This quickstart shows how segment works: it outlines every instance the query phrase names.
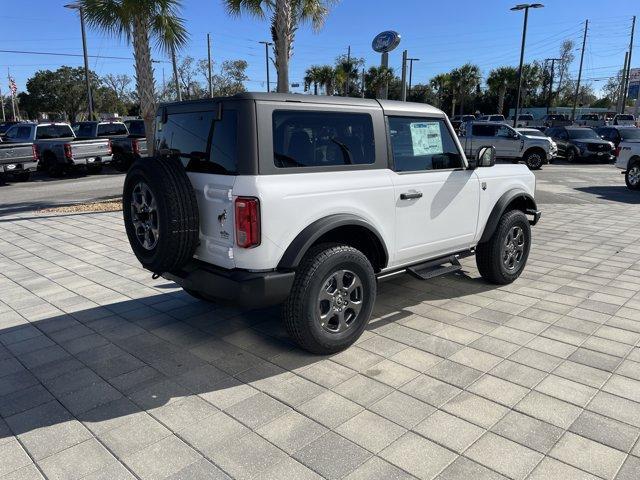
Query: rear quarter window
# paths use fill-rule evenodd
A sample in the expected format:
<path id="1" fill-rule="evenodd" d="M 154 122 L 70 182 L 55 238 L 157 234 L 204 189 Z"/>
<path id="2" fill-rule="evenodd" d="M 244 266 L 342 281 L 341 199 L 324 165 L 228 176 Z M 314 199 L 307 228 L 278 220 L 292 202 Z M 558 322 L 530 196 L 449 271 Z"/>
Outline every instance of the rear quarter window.
<path id="1" fill-rule="evenodd" d="M 474 136 L 491 137 L 495 136 L 496 132 L 496 128 L 494 125 L 472 124 L 472 135 Z"/>
<path id="2" fill-rule="evenodd" d="M 274 165 L 278 168 L 297 168 L 373 164 L 375 160 L 375 149 L 372 116 L 364 113 L 317 112 L 290 110 L 275 110 L 272 117 L 273 129 Z"/>

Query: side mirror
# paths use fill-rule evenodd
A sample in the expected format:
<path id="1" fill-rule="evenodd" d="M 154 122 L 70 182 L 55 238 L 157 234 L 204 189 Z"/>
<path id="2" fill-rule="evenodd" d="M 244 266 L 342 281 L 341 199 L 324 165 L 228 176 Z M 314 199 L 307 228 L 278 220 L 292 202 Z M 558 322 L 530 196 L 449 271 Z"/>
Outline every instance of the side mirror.
<path id="1" fill-rule="evenodd" d="M 478 152 L 476 164 L 477 167 L 491 167 L 495 165 L 496 155 L 496 150 L 494 146 L 485 146 L 480 148 Z"/>

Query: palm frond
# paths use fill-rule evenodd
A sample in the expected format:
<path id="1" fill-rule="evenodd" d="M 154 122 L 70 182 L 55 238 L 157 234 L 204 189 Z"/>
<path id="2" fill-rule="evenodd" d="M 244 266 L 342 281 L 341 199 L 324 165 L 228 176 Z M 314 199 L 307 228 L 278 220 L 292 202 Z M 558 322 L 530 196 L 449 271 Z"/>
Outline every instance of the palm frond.
<path id="1" fill-rule="evenodd" d="M 132 23 L 129 17 L 129 10 L 125 4 L 127 0 L 79 0 L 78 5 L 82 8 L 85 20 L 89 26 L 95 29 L 103 31 L 113 36 L 123 38 L 128 42 L 131 40 L 131 27 Z"/>
<path id="2" fill-rule="evenodd" d="M 264 18 L 266 10 L 274 10 L 274 0 L 221 0 L 229 15 L 238 16 L 245 12 L 257 18 Z"/>

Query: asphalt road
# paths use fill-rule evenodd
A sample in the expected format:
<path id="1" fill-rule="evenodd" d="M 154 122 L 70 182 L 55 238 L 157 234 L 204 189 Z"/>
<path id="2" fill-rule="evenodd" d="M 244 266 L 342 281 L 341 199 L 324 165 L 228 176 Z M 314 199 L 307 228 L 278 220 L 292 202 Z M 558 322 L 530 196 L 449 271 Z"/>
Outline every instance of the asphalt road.
<path id="1" fill-rule="evenodd" d="M 535 172 L 537 180 L 536 198 L 539 204 L 578 204 L 608 202 L 614 202 L 632 204 L 640 204 L 640 192 L 629 191 L 624 184 L 624 179 L 619 170 L 612 165 L 592 164 L 568 164 L 559 160 L 550 165 L 544 166 L 542 170 Z M 24 183 L 0 183 L 0 215 L 13 212 L 33 210 L 61 205 L 66 205 L 116 197 L 121 195 L 125 175 L 108 169 L 103 174 L 86 176 L 79 175 L 60 179 L 50 179 L 42 174 L 37 174 L 32 181 Z"/>

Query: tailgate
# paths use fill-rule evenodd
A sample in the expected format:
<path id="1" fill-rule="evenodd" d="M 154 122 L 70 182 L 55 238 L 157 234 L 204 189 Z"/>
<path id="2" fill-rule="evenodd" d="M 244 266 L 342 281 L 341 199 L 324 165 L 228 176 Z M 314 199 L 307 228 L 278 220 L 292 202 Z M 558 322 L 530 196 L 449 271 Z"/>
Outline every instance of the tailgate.
<path id="1" fill-rule="evenodd" d="M 225 268 L 230 269 L 235 267 L 235 261 L 233 256 L 234 238 L 234 206 L 232 192 L 236 177 L 232 175 L 222 175 L 188 172 L 198 203 L 200 226 L 200 244 L 196 250 L 195 257 L 206 262 Z"/>
<path id="2" fill-rule="evenodd" d="M 22 163 L 35 161 L 33 157 L 33 149 L 32 144 L 8 144 L 4 145 L 0 145 L 0 164 Z"/>
<path id="3" fill-rule="evenodd" d="M 70 143 L 72 149 L 73 157 L 77 159 L 81 158 L 102 157 L 111 156 L 111 150 L 109 140 L 105 139 L 102 140 L 74 142 Z"/>

